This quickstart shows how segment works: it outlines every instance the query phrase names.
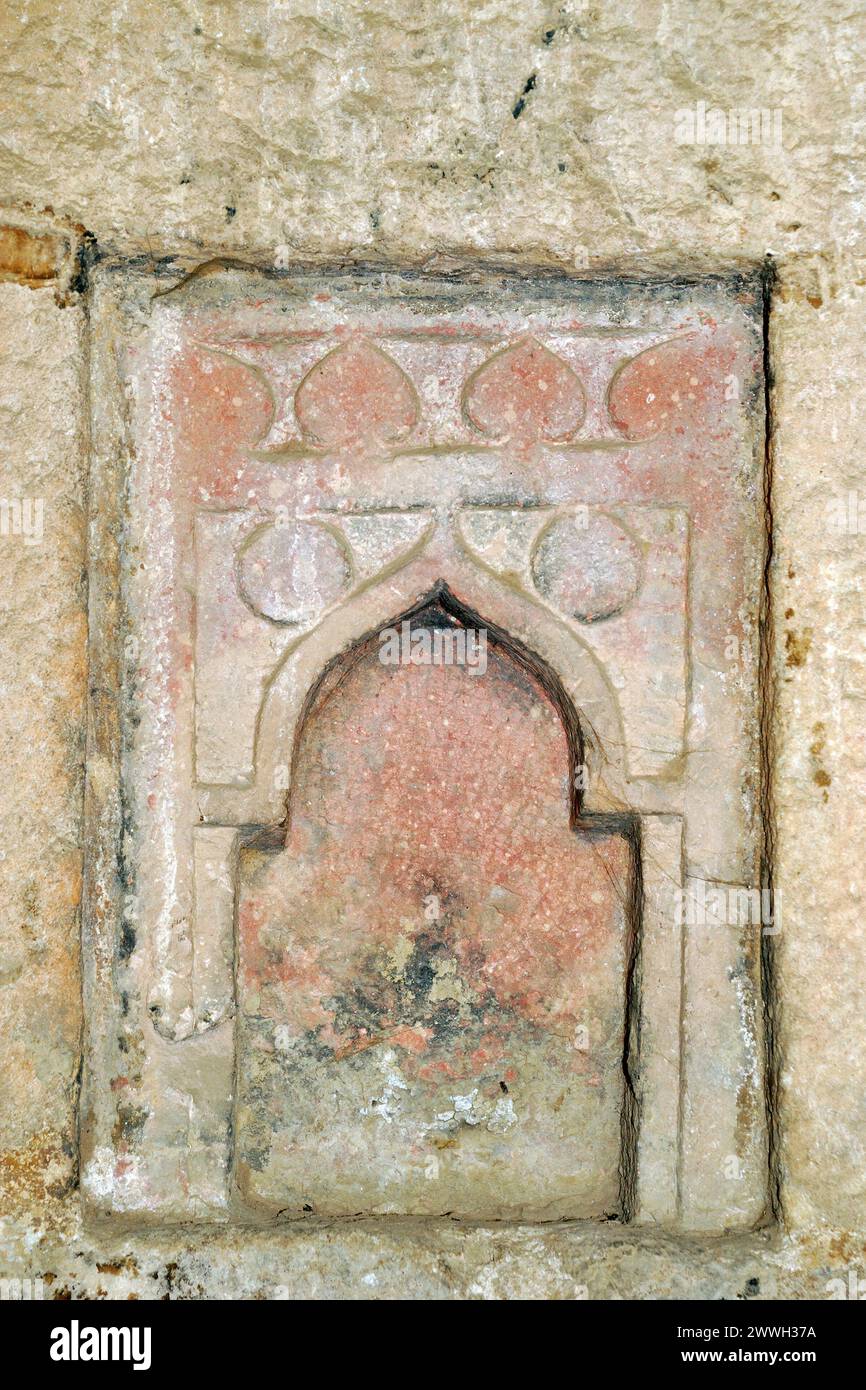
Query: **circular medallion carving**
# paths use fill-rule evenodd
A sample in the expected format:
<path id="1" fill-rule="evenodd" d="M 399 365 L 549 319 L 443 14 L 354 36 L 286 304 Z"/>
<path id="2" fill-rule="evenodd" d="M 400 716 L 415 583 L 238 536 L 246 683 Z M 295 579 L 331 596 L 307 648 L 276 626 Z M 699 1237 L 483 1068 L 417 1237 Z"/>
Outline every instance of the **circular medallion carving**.
<path id="1" fill-rule="evenodd" d="M 641 555 L 638 543 L 620 523 L 607 515 L 579 516 L 554 519 L 542 533 L 532 560 L 532 577 L 538 591 L 562 612 L 583 622 L 590 623 L 612 616 L 626 606 L 636 593 L 640 578 Z"/>
<path id="2" fill-rule="evenodd" d="M 291 520 L 283 523 L 268 523 L 254 533 L 243 545 L 238 558 L 238 579 L 240 595 L 253 611 L 278 623 L 295 624 L 309 620 L 338 600 L 347 589 L 351 578 L 351 567 L 345 547 L 329 530 L 312 522 Z"/>

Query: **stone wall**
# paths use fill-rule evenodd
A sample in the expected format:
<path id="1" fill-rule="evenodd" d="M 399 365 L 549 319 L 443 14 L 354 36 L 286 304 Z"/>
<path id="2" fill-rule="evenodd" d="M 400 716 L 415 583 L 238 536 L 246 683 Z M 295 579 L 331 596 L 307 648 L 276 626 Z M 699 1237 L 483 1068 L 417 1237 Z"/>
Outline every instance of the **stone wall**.
<path id="1" fill-rule="evenodd" d="M 7 815 L 3 818 L 0 995 L 4 1063 L 0 1077 L 0 1273 L 41 1275 L 54 1291 L 184 1295 L 496 1297 L 826 1296 L 828 1281 L 866 1270 L 866 1027 L 860 1002 L 866 967 L 860 905 L 863 754 L 862 470 L 865 392 L 858 373 L 863 319 L 863 21 L 846 6 L 663 4 L 449 4 L 82 3 L 70 10 L 42 2 L 2 17 L 6 98 L 0 119 L 2 371 L 0 375 L 0 494 L 8 502 L 3 529 L 3 739 Z M 90 1116 L 80 1110 L 85 1001 L 106 964 L 86 936 L 82 997 L 81 906 L 85 867 L 84 784 L 86 728 L 89 809 L 111 803 L 113 770 L 97 756 L 115 713 L 103 668 L 87 664 L 87 589 L 105 624 L 117 621 L 111 570 L 87 533 L 113 499 L 99 490 L 128 400 L 112 396 L 103 285 L 119 285 L 144 324 L 150 299 L 197 271 L 193 294 L 252 277 L 270 292 L 312 266 L 325 276 L 362 264 L 482 282 L 494 265 L 530 280 L 542 273 L 659 282 L 756 275 L 767 285 L 768 455 L 772 525 L 767 577 L 763 816 L 781 929 L 765 942 L 763 974 L 769 1029 L 770 1206 L 744 1231 L 700 1235 L 593 1221 L 484 1227 L 445 1220 L 308 1218 L 265 1230 L 212 1219 L 179 1232 L 83 1213 L 77 1176 Z M 744 117 L 755 142 L 731 144 L 731 112 L 739 135 Z M 724 144 L 709 112 L 726 112 Z"/>

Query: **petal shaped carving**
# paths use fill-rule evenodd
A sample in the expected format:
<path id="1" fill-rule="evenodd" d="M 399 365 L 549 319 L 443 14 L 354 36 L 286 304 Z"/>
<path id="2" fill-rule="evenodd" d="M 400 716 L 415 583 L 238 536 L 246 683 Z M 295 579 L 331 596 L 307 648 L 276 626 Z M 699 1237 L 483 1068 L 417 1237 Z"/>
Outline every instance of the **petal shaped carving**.
<path id="1" fill-rule="evenodd" d="M 398 441 L 409 432 L 418 419 L 418 401 L 412 383 L 397 363 L 377 347 L 362 338 L 335 348 L 313 366 L 301 382 L 295 396 L 295 413 L 305 438 L 325 447 L 343 449 L 358 445 L 365 448 Z"/>
<path id="2" fill-rule="evenodd" d="M 613 425 L 630 440 L 640 441 L 658 433 L 705 427 L 709 409 L 722 405 L 734 365 L 733 354 L 725 344 L 708 344 L 701 339 L 675 339 L 647 349 L 617 367 L 608 389 L 608 408 Z"/>
<path id="3" fill-rule="evenodd" d="M 527 442 L 542 439 L 555 443 L 569 439 L 581 425 L 585 412 L 585 395 L 579 378 L 561 358 L 534 339 L 527 338 L 498 352 L 473 373 L 466 385 L 464 400 L 467 418 L 483 434 L 501 439 L 515 439 Z"/>

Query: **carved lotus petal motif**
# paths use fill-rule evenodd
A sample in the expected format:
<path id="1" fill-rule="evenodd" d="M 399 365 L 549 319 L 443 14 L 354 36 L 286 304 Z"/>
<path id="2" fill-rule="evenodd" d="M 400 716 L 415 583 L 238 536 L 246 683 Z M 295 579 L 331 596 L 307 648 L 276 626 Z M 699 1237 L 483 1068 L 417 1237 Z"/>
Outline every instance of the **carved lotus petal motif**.
<path id="1" fill-rule="evenodd" d="M 299 385 L 295 397 L 295 413 L 305 438 L 325 447 L 343 449 L 358 445 L 367 448 L 398 441 L 409 432 L 418 419 L 418 401 L 411 381 L 394 360 L 366 340 L 356 340 L 334 349 L 313 366 Z"/>
<path id="2" fill-rule="evenodd" d="M 495 354 L 470 377 L 465 390 L 465 410 L 470 421 L 482 434 L 502 439 L 562 441 L 569 439 L 581 425 L 585 412 L 585 396 L 580 380 L 564 361 L 535 339 L 526 339 Z"/>
<path id="3" fill-rule="evenodd" d="M 343 545 L 330 531 L 313 523 L 301 521 L 284 525 L 268 524 L 256 531 L 241 549 L 238 559 L 239 590 L 244 600 L 253 611 L 278 623 L 294 624 L 304 622 L 335 602 L 345 591 L 351 579 L 350 563 Z"/>
<path id="4" fill-rule="evenodd" d="M 614 375 L 608 391 L 608 408 L 613 425 L 631 440 L 642 440 L 658 433 L 705 427 L 709 408 L 722 404 L 734 363 L 732 355 L 724 345 L 710 346 L 699 340 L 682 339 L 669 341 L 647 349 L 620 365 Z"/>

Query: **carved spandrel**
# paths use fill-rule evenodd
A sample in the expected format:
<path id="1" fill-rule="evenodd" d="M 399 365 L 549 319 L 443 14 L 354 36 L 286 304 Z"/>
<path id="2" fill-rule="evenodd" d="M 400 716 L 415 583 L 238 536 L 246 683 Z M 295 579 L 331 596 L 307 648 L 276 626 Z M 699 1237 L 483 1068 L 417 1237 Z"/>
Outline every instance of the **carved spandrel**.
<path id="1" fill-rule="evenodd" d="M 424 513 L 390 513 L 353 516 L 328 515 L 296 518 L 282 511 L 259 514 L 232 512 L 200 512 L 196 519 L 196 779 L 201 785 L 248 786 L 254 777 L 256 732 L 270 679 L 285 653 L 320 622 L 325 614 L 374 580 L 384 578 L 415 554 L 431 530 L 430 517 Z"/>
<path id="2" fill-rule="evenodd" d="M 624 720 L 627 767 L 632 776 L 653 777 L 672 769 L 683 756 L 687 672 L 686 623 L 688 599 L 688 519 L 681 510 L 634 506 L 603 509 L 582 505 L 575 508 L 520 510 L 467 509 L 458 517 L 462 537 L 478 561 L 507 582 L 537 596 L 598 654 L 614 692 Z M 645 672 L 642 681 L 628 679 L 637 664 Z"/>

